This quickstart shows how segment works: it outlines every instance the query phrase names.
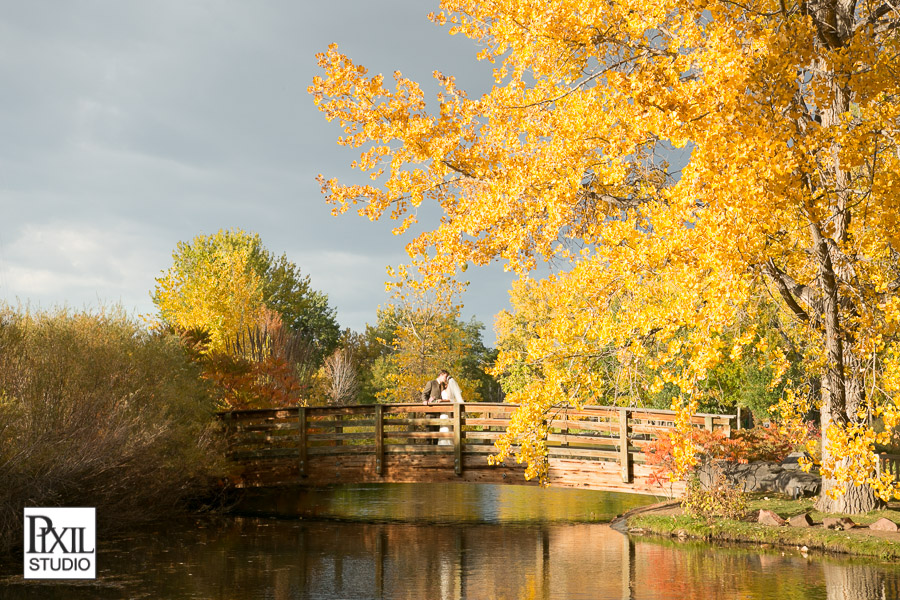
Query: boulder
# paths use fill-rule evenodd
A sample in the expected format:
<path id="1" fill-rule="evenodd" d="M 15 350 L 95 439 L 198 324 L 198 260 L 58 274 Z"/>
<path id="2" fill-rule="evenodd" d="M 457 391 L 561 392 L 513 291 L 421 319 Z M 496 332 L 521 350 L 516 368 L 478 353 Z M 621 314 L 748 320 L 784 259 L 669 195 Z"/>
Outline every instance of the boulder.
<path id="1" fill-rule="evenodd" d="M 782 526 L 786 524 L 786 521 L 772 511 L 763 509 L 759 511 L 758 522 L 761 524 L 771 526 Z"/>
<path id="2" fill-rule="evenodd" d="M 793 498 L 814 496 L 819 493 L 821 482 L 820 476 L 804 472 L 796 468 L 796 464 L 783 465 L 773 462 L 736 463 L 722 460 L 708 460 L 703 463 L 698 472 L 701 484 L 705 489 L 709 489 L 718 482 L 722 481 L 745 492 L 769 492 L 780 493 Z"/>
<path id="3" fill-rule="evenodd" d="M 898 525 L 892 521 L 886 518 L 880 518 L 880 519 L 869 525 L 869 529 L 879 531 L 898 532 Z"/>
<path id="4" fill-rule="evenodd" d="M 808 513 L 804 513 L 799 515 L 796 515 L 787 520 L 791 527 L 809 527 L 813 525 L 813 521 Z"/>
<path id="5" fill-rule="evenodd" d="M 856 525 L 854 521 L 848 517 L 825 517 L 823 520 L 823 527 L 830 529 L 841 530 L 845 530 L 852 529 Z"/>
<path id="6" fill-rule="evenodd" d="M 775 477 L 774 490 L 795 499 L 802 497 L 808 497 L 818 495 L 821 484 L 821 477 L 795 469 L 785 469 Z"/>
<path id="7" fill-rule="evenodd" d="M 810 456 L 805 452 L 791 452 L 780 464 L 784 469 L 791 470 L 802 470 L 800 462 L 801 459 L 810 460 Z"/>

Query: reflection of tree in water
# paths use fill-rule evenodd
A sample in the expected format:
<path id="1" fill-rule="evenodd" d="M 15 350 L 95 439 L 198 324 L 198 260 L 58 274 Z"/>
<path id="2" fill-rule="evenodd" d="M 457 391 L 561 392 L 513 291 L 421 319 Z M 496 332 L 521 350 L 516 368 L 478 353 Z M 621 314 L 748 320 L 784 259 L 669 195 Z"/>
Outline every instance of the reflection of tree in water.
<path id="1" fill-rule="evenodd" d="M 781 600 L 799 600 L 826 598 L 830 600 L 868 600 L 900 598 L 900 569 L 892 565 L 863 565 L 863 559 L 809 558 L 773 550 L 720 547 L 712 548 L 704 543 L 642 539 L 637 543 L 634 598 L 642 598 L 641 590 L 653 591 L 661 597 L 682 598 L 688 600 L 702 600 L 719 597 L 777 598 Z"/>
<path id="2" fill-rule="evenodd" d="M 166 599 L 187 597 L 285 600 L 301 598 L 389 598 L 394 600 L 460 598 L 602 598 L 710 600 L 717 598 L 776 598 L 780 600 L 860 600 L 900 598 L 900 568 L 889 565 L 866 565 L 850 560 L 803 558 L 778 551 L 743 548 L 722 548 L 696 543 L 627 537 L 599 524 L 570 524 L 518 525 L 363 523 L 299 520 L 239 519 L 180 524 L 167 531 L 148 532 L 100 544 L 101 580 L 98 587 L 16 586 L 14 597 L 21 600 L 98 599 L 132 596 Z M 0 580 L 0 597 L 5 592 Z"/>
<path id="3" fill-rule="evenodd" d="M 823 569 L 827 592 L 827 600 L 887 600 L 893 598 L 899 598 L 900 587 L 895 577 L 889 583 L 881 571 L 868 565 L 855 564 L 847 565 L 840 565 L 825 563 Z"/>
<path id="4" fill-rule="evenodd" d="M 338 486 L 319 489 L 287 486 L 276 491 L 261 489 L 246 490 L 241 505 L 241 510 L 263 516 L 275 514 L 282 516 L 378 522 L 385 521 L 438 523 L 497 523 L 606 522 L 631 509 L 652 503 L 654 498 L 630 494 L 605 493 L 596 491 L 496 485 L 424 484 L 378 484 Z"/>
<path id="5" fill-rule="evenodd" d="M 807 563 L 799 559 L 764 553 L 759 554 L 742 549 L 719 549 L 712 553 L 708 545 L 692 543 L 673 543 L 663 544 L 648 543 L 639 545 L 637 552 L 637 577 L 643 584 L 675 597 L 688 599 L 714 597 L 721 593 L 748 594 L 754 598 L 777 598 L 781 600 L 790 600 L 822 597 L 807 595 L 811 589 L 822 588 L 821 573 L 811 574 Z"/>

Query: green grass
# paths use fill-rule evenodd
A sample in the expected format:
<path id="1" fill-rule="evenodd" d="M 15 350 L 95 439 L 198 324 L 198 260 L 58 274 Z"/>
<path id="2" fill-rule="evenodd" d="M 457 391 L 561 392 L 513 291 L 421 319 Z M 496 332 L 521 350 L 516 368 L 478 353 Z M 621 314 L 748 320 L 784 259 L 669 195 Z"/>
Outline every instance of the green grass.
<path id="1" fill-rule="evenodd" d="M 881 518 L 886 518 L 900 525 L 900 503 L 894 503 L 888 504 L 887 508 L 871 512 L 865 515 L 847 515 L 843 514 L 823 513 L 815 509 L 813 499 L 806 499 L 794 500 L 772 496 L 766 496 L 753 499 L 748 503 L 748 512 L 763 509 L 771 510 L 786 519 L 804 513 L 809 513 L 814 522 L 821 523 L 824 517 L 838 517 L 849 516 L 858 525 L 868 526 Z"/>
<path id="2" fill-rule="evenodd" d="M 651 514 L 636 514 L 627 520 L 630 528 L 639 528 L 647 532 L 659 535 L 696 538 L 708 541 L 721 541 L 790 547 L 806 547 L 811 550 L 873 557 L 885 560 L 900 560 L 900 544 L 871 535 L 867 530 L 858 528 L 850 531 L 837 531 L 825 529 L 820 526 L 807 528 L 765 526 L 754 522 L 725 519 L 705 519 L 679 515 L 662 516 Z M 815 523 L 821 523 L 824 516 L 846 516 L 842 515 L 827 515 L 813 509 L 813 500 L 791 500 L 775 497 L 762 497 L 750 500 L 748 510 L 752 512 L 761 509 L 768 509 L 785 518 L 808 512 Z M 851 517 L 857 525 L 867 525 L 883 517 L 900 524 L 900 511 L 896 505 L 864 515 L 855 515 Z"/>

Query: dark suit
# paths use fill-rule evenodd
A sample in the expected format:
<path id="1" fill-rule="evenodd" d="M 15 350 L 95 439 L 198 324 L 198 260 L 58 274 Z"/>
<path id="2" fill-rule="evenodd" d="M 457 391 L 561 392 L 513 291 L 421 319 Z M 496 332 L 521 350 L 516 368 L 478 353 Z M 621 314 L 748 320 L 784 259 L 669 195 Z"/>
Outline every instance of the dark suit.
<path id="1" fill-rule="evenodd" d="M 422 391 L 421 395 L 422 401 L 435 400 L 441 400 L 441 385 L 436 379 L 428 382 Z"/>

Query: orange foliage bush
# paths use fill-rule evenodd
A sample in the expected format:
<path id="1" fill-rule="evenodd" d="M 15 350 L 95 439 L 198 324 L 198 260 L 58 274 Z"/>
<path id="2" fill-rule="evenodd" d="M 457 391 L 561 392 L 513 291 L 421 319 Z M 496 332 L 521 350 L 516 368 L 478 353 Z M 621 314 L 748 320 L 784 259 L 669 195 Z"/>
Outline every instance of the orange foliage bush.
<path id="1" fill-rule="evenodd" d="M 219 393 L 219 397 L 228 409 L 278 408 L 282 407 L 297 406 L 308 392 L 297 377 L 293 365 L 282 357 L 270 355 L 259 361 L 250 360 L 221 353 L 209 356 L 204 366 L 203 377 L 215 386 Z"/>
<path id="2" fill-rule="evenodd" d="M 698 428 L 692 432 L 692 440 L 699 454 L 711 458 L 744 463 L 758 461 L 781 461 L 804 441 L 782 431 L 773 425 L 735 431 L 731 437 L 726 437 L 722 430 L 712 431 Z M 651 478 L 655 484 L 664 486 L 672 481 L 672 475 L 675 471 L 675 460 L 673 454 L 673 442 L 671 433 L 661 433 L 658 438 L 646 446 L 645 451 L 647 463 L 654 468 Z M 818 436 L 818 430 L 810 424 L 806 437 L 811 438 Z"/>

